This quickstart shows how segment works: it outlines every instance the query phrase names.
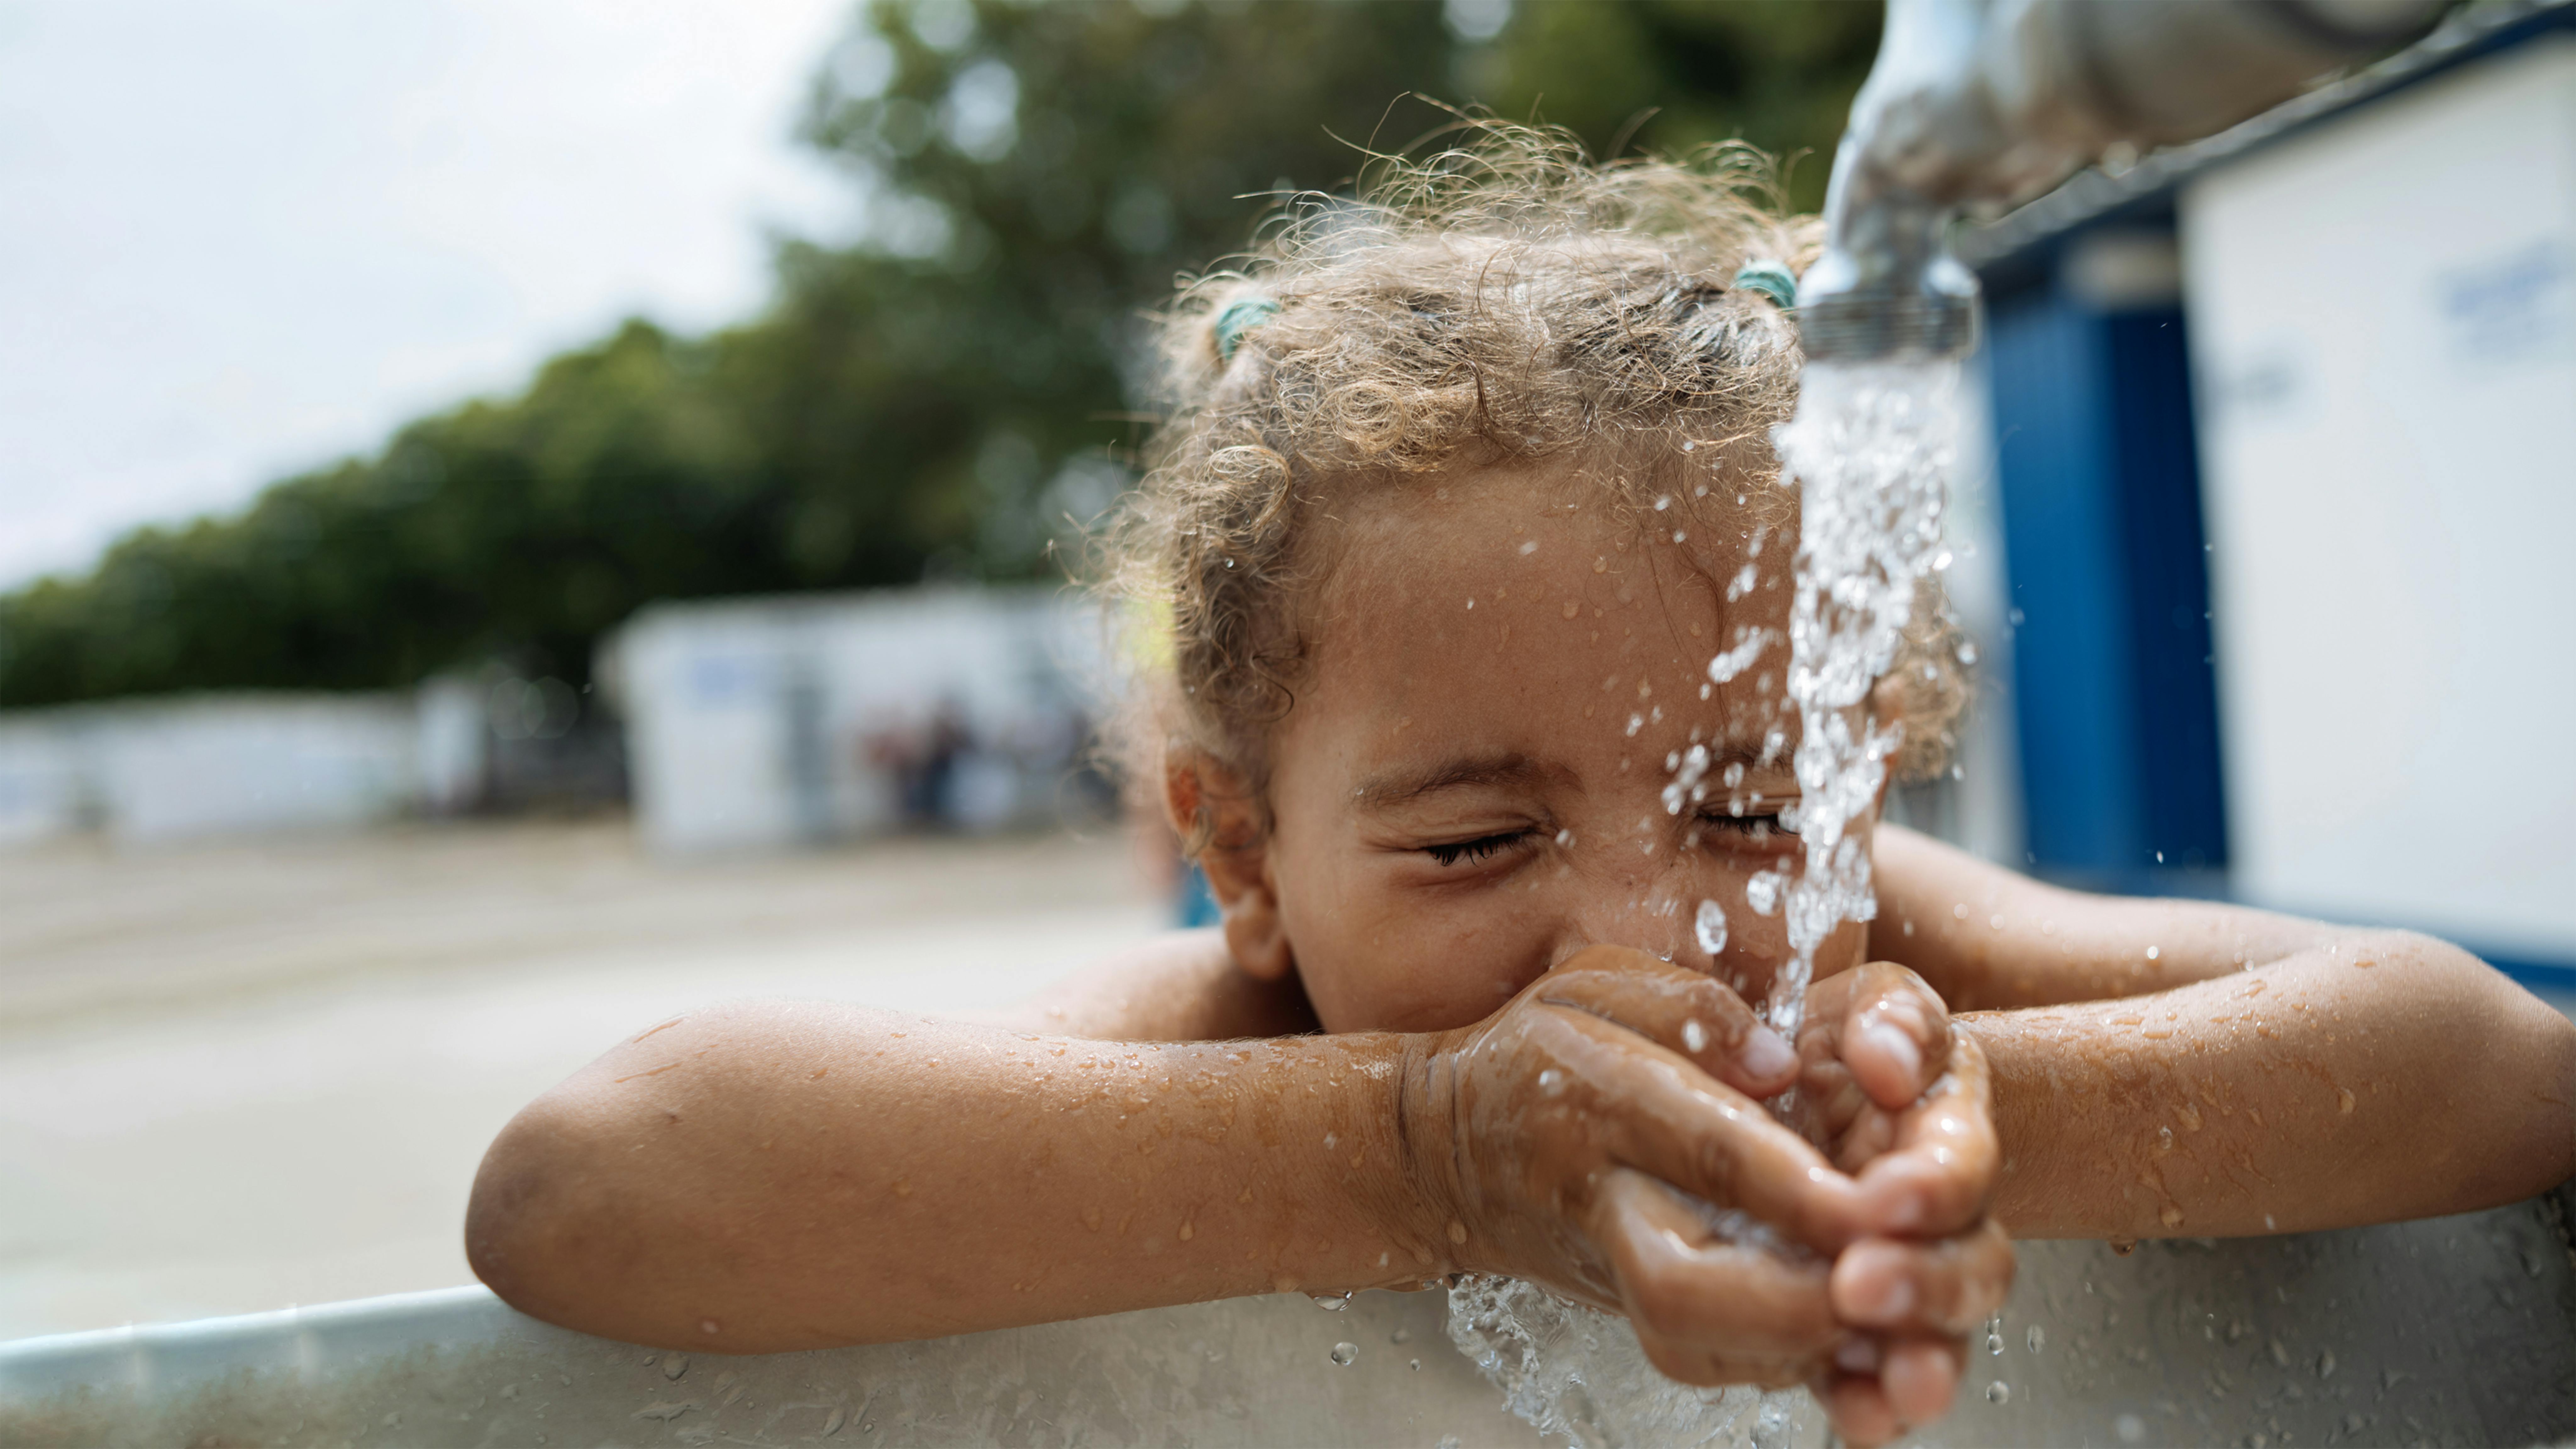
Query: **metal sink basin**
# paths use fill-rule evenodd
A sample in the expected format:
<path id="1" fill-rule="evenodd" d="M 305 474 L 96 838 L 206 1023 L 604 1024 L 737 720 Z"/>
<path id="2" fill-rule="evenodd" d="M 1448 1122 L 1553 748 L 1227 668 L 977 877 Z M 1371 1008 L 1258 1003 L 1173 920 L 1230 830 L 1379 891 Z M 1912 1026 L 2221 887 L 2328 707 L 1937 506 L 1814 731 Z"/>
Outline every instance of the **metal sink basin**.
<path id="1" fill-rule="evenodd" d="M 0 1343 L 0 1445 L 639 1445 L 1538 1444 L 1541 1436 L 1500 1409 L 1500 1396 L 1448 1342 L 1443 1294 L 1370 1293 L 1331 1313 L 1296 1295 L 1205 1304 L 915 1343 L 753 1357 L 667 1353 L 596 1339 L 532 1321 L 470 1287 L 244 1317 Z M 2021 1278 L 1992 1343 L 1975 1343 L 1959 1410 L 1919 1442 L 1956 1445 L 2540 1443 L 2576 1439 L 2576 1255 L 2568 1237 L 2569 1187 L 2520 1205 L 2447 1219 L 2270 1239 L 2149 1243 L 2124 1256 L 2099 1243 L 2026 1243 Z M 1822 1418 L 1804 1401 L 1785 1425 L 1713 1417 L 1696 1443 L 1821 1445 Z"/>

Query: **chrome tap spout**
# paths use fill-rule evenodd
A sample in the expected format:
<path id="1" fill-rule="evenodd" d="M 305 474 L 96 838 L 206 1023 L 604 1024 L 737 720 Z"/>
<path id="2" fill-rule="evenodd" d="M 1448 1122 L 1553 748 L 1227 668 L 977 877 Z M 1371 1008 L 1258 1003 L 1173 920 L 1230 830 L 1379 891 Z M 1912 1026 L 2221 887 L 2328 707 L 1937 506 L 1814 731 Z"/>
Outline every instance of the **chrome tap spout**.
<path id="1" fill-rule="evenodd" d="M 1881 48 L 1838 150 L 1827 197 L 1827 251 L 1801 282 L 1799 317 L 1810 359 L 1954 355 L 1974 345 L 1976 283 L 1946 248 L 1951 223 L 1964 211 L 1993 212 L 2036 196 L 2115 147 L 2144 150 L 2201 139 L 2289 98 L 2321 75 L 2417 35 L 2437 18 L 2442 0 L 1889 0 Z"/>

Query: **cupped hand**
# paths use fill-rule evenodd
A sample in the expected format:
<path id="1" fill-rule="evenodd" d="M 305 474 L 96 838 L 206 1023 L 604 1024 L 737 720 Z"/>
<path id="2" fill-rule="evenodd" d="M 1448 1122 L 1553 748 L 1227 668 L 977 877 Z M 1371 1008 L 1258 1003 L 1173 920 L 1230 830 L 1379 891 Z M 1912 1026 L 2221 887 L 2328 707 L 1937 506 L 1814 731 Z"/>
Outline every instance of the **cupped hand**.
<path id="1" fill-rule="evenodd" d="M 1966 1360 L 1966 1335 L 1999 1308 L 2012 1284 L 2014 1261 L 2009 1240 L 1987 1214 L 1999 1161 L 1985 1059 L 1973 1039 L 1952 1030 L 1945 1004 L 1915 973 L 1890 963 L 1868 963 L 1815 984 L 1799 1035 L 1799 1121 L 1837 1165 L 1889 1207 L 1884 1229 L 1847 1245 L 1831 1268 L 1830 1293 L 1837 1320 L 1864 1333 L 1845 1341 L 1815 1391 L 1846 1440 L 1876 1444 L 1947 1413 Z"/>
<path id="2" fill-rule="evenodd" d="M 1552 970 L 1479 1025 L 1424 1038 L 1408 1069 L 1405 1131 L 1422 1200 L 1430 1202 L 1447 1259 L 1458 1269 L 1518 1276 L 1629 1317 L 1650 1357 L 1667 1374 L 1693 1383 L 1820 1383 L 1852 1329 L 1837 1317 L 1832 1298 L 1833 1257 L 1855 1241 L 1892 1232 L 1911 1195 L 1858 1183 L 1760 1105 L 1799 1078 L 1797 1053 L 1720 982 L 1637 951 L 1595 946 Z"/>

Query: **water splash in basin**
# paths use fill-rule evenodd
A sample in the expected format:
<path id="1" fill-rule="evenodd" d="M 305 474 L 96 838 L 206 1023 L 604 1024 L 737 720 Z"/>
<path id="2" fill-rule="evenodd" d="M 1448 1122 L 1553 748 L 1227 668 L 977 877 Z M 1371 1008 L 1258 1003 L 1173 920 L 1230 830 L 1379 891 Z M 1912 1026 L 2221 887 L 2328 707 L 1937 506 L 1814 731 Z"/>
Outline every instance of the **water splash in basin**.
<path id="1" fill-rule="evenodd" d="M 1815 1412 L 1798 1391 L 1765 1393 L 1749 1387 L 1704 1388 L 1679 1384 L 1655 1370 L 1626 1320 L 1570 1302 L 1534 1285 L 1507 1278 L 1470 1275 L 1451 1288 L 1448 1329 L 1453 1342 L 1505 1395 L 1505 1407 L 1543 1432 L 1589 1449 L 1697 1449 L 1785 1449 L 1797 1438 L 1798 1414 Z"/>

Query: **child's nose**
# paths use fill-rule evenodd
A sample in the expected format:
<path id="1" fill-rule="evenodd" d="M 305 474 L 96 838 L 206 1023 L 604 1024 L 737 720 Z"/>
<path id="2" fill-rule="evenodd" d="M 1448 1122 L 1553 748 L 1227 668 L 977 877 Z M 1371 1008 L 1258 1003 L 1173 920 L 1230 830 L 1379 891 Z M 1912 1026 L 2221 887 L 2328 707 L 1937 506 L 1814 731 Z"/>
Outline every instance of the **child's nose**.
<path id="1" fill-rule="evenodd" d="M 1702 872 L 1677 865 L 1660 872 L 1641 872 L 1628 880 L 1597 884 L 1571 912 L 1556 958 L 1562 960 L 1589 945 L 1615 945 L 1643 951 L 1670 962 L 1723 979 L 1720 963 L 1733 925 L 1714 882 L 1700 879 Z"/>

